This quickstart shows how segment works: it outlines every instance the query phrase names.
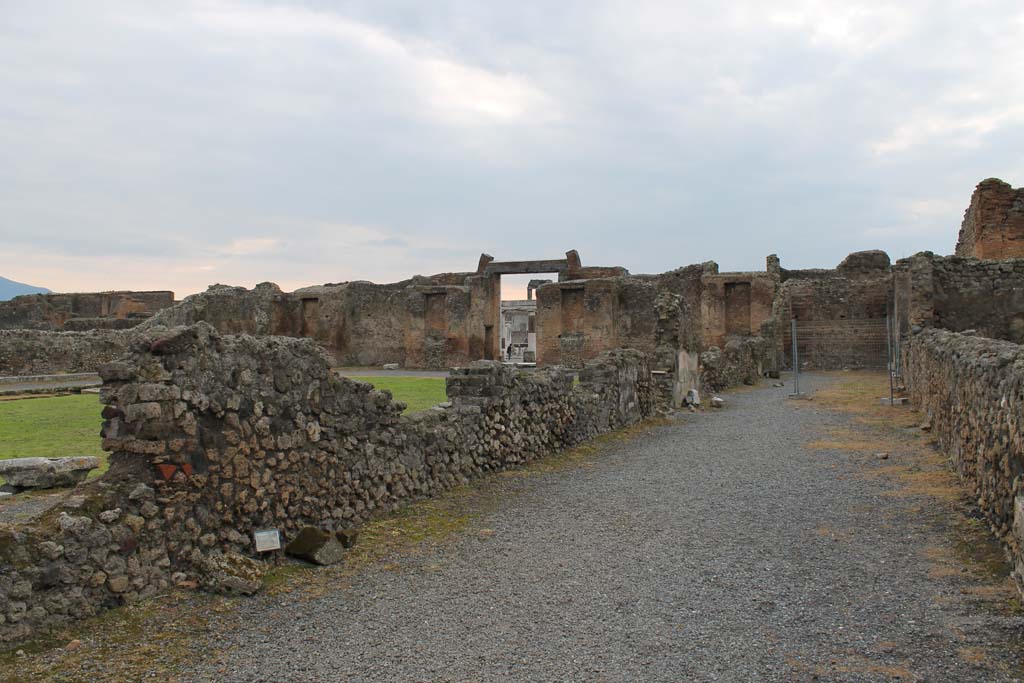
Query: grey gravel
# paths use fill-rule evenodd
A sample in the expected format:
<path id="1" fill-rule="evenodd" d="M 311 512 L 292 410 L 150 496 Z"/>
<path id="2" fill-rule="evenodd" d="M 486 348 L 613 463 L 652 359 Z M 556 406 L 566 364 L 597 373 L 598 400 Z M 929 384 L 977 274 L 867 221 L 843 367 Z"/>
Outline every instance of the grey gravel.
<path id="1" fill-rule="evenodd" d="M 325 596 L 290 595 L 243 600 L 235 630 L 213 633 L 203 657 L 182 678 L 197 681 L 702 681 L 974 681 L 990 683 L 1021 680 L 1017 650 L 1024 634 L 1020 615 L 987 607 L 963 593 L 965 578 L 929 578 L 926 548 L 950 543 L 940 518 L 911 511 L 907 500 L 884 495 L 894 485 L 883 478 L 856 476 L 866 465 L 847 453 L 811 451 L 804 447 L 823 426 L 849 420 L 804 402 L 786 401 L 786 389 L 764 388 L 731 394 L 724 409 L 684 415 L 631 440 L 612 444 L 588 467 L 511 479 L 511 491 L 496 508 L 453 542 L 390 560 L 399 567 L 374 566 Z M 961 653 L 976 646 L 997 652 L 995 657 L 975 664 Z M 831 380 L 802 376 L 809 390 Z"/>

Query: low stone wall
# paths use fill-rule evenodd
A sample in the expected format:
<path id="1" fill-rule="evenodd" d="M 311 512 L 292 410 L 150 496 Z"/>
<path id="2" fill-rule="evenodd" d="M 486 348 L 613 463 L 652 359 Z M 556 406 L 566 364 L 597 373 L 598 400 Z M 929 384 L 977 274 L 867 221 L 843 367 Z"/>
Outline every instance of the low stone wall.
<path id="1" fill-rule="evenodd" d="M 645 355 L 633 350 L 611 351 L 586 364 L 575 387 L 572 372 L 556 367 L 526 374 L 498 363 L 482 361 L 452 372 L 448 380 L 449 406 L 406 417 L 402 405 L 369 385 L 334 376 L 322 350 L 312 340 L 277 337 L 222 336 L 206 323 L 136 335 L 129 356 L 103 367 L 104 448 L 111 452 L 111 470 L 100 479 L 78 489 L 79 499 L 52 511 L 29 527 L 0 526 L 0 642 L 12 643 L 55 623 L 160 592 L 174 582 L 193 580 L 208 589 L 253 591 L 253 530 L 277 527 L 285 544 L 308 525 L 327 531 L 350 529 L 413 498 L 430 495 L 481 474 L 514 466 L 654 415 L 654 389 Z"/>
<path id="2" fill-rule="evenodd" d="M 927 412 L 933 433 L 988 520 L 993 531 L 1006 548 L 1014 567 L 1014 575 L 1019 588 L 1024 587 L 1024 555 L 1021 550 L 1024 539 L 1024 412 L 1024 347 L 1013 343 L 931 329 L 927 329 L 913 336 L 904 347 L 904 371 L 913 402 Z"/>
<path id="3" fill-rule="evenodd" d="M 771 343 L 763 337 L 737 337 L 729 340 L 724 348 L 712 347 L 700 355 L 700 371 L 701 391 L 706 394 L 717 392 L 729 387 L 744 384 L 754 384 L 760 381 L 762 372 L 771 365 Z"/>
<path id="4" fill-rule="evenodd" d="M 86 332 L 56 332 L 32 330 L 0 330 L 0 376 L 15 375 L 34 375 L 83 372 L 94 372 L 104 363 L 112 361 L 125 353 L 129 345 L 127 333 L 113 330 L 97 330 Z"/>

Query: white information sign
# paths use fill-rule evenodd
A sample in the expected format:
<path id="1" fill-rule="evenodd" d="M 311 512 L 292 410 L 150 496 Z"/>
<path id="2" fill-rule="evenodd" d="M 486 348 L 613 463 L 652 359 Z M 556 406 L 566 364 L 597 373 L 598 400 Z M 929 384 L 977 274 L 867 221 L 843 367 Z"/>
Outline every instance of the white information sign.
<path id="1" fill-rule="evenodd" d="M 254 539 L 257 552 L 266 552 L 281 549 L 281 544 L 279 530 L 275 529 L 269 529 L 254 531 Z"/>

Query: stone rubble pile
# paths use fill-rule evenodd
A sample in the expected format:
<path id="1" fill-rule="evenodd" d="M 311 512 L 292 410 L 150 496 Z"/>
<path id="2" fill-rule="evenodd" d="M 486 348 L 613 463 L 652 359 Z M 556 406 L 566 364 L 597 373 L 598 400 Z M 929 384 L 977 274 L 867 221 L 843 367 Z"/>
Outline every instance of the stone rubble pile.
<path id="1" fill-rule="evenodd" d="M 763 337 L 737 337 L 729 340 L 723 350 L 715 345 L 700 355 L 700 371 L 701 391 L 707 394 L 711 394 L 732 386 L 743 384 L 751 385 L 760 382 L 764 368 L 770 365 L 771 344 Z"/>

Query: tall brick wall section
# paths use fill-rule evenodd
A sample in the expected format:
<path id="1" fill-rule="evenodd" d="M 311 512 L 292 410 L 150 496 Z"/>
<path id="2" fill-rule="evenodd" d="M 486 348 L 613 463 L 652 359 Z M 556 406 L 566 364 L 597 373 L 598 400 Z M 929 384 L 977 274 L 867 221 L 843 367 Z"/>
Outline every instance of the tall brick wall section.
<path id="1" fill-rule="evenodd" d="M 645 355 L 635 350 L 614 350 L 585 365 L 575 386 L 572 372 L 553 367 L 529 374 L 486 360 L 453 372 L 447 381 L 451 407 L 402 417 L 403 406 L 370 385 L 334 377 L 321 348 L 309 339 L 221 335 L 204 323 L 172 330 L 153 330 L 133 337 L 131 355 L 103 367 L 104 447 L 111 452 L 109 473 L 75 491 L 85 500 L 56 509 L 31 525 L 0 525 L 0 641 L 9 645 L 53 624 L 154 594 L 176 581 L 195 580 L 211 590 L 253 591 L 253 530 L 278 527 L 286 544 L 306 525 L 330 531 L 354 527 L 409 500 L 430 495 L 486 472 L 512 467 L 654 415 L 654 389 Z"/>
<path id="2" fill-rule="evenodd" d="M 1006 183 L 994 177 L 980 182 L 973 194 L 962 224 L 955 250 L 955 255 L 983 259 L 1024 258 L 1024 188 L 1015 189 Z"/>
<path id="3" fill-rule="evenodd" d="M 932 329 L 927 329 L 911 337 L 904 348 L 904 374 L 914 403 L 928 414 L 932 431 L 986 517 L 994 534 L 999 538 L 1011 559 L 1018 588 L 1024 587 L 1024 444 L 1024 347 L 1008 342 Z"/>

